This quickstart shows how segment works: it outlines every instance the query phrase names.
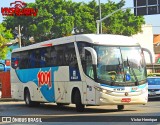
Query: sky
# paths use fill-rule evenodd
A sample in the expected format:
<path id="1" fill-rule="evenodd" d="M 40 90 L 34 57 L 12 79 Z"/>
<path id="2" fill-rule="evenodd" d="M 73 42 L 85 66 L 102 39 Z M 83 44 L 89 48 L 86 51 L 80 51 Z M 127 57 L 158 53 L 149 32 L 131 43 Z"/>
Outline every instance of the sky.
<path id="1" fill-rule="evenodd" d="M 153 34 L 160 34 L 160 14 L 156 14 L 154 15 L 146 15 L 144 16 L 146 24 L 149 24 L 153 26 Z M 16 0 L 0 0 L 0 9 L 1 11 L 1 7 L 10 7 L 10 3 L 14 2 Z M 126 3 L 125 8 L 127 7 L 131 7 L 135 6 L 133 4 L 133 0 L 126 0 Z M 88 2 L 92 0 L 73 0 L 71 1 L 78 2 Z M 22 0 L 27 3 L 34 2 L 36 1 L 34 0 Z M 2 14 L 0 12 L 0 23 L 2 22 L 3 18 Z M 101 3 L 105 3 L 109 0 L 100 0 Z M 116 2 L 116 3 L 120 1 L 121 0 L 111 0 L 115 2 Z M 98 0 L 97 1 L 98 3 Z"/>

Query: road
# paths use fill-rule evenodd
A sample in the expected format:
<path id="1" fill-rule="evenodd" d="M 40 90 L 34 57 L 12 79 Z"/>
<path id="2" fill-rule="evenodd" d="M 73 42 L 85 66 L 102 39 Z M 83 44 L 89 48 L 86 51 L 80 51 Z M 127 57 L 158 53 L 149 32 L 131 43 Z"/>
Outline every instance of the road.
<path id="1" fill-rule="evenodd" d="M 18 101 L 0 102 L 0 116 L 6 117 L 10 117 L 12 118 L 12 122 L 17 122 L 15 121 L 19 118 L 25 121 L 20 121 L 22 122 L 30 120 L 33 120 L 29 122 L 32 122 L 42 122 L 58 122 L 59 124 L 65 121 L 67 125 L 70 122 L 94 122 L 92 123 L 99 122 L 117 122 L 115 123 L 122 122 L 133 122 L 131 121 L 137 122 L 136 124 L 139 122 L 147 122 L 144 120 L 148 120 L 150 121 L 146 123 L 151 123 L 157 119 L 160 123 L 160 101 L 156 100 L 151 100 L 145 105 L 126 105 L 124 110 L 122 111 L 118 111 L 116 106 L 88 106 L 85 111 L 80 113 L 76 111 L 74 105 L 59 107 L 55 104 L 48 103 L 44 104 L 42 104 L 38 107 L 26 107 L 24 102 L 22 101 Z M 158 124 L 158 121 L 154 123 Z M 27 119 L 30 118 L 32 119 Z"/>

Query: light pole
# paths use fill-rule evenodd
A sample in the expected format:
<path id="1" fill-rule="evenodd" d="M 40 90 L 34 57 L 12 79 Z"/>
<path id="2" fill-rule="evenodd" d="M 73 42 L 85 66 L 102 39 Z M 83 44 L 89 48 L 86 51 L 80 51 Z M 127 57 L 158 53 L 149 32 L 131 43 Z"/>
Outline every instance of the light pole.
<path id="1" fill-rule="evenodd" d="M 19 41 L 19 48 L 21 48 L 21 29 L 19 24 L 18 29 Z"/>
<path id="2" fill-rule="evenodd" d="M 97 26 L 97 34 L 99 34 L 99 24 L 103 22 L 101 21 L 103 21 L 114 14 L 120 11 L 120 10 L 131 9 L 136 8 L 134 7 L 128 7 L 126 8 L 121 8 L 114 11 L 103 18 L 99 20 L 96 20 Z"/>
<path id="3" fill-rule="evenodd" d="M 20 25 L 17 27 L 15 27 L 15 31 L 16 29 L 15 33 L 18 34 L 17 36 L 19 44 L 19 48 L 21 48 L 21 31 L 23 27 L 20 26 Z"/>
<path id="4" fill-rule="evenodd" d="M 98 0 L 99 4 L 99 15 L 100 21 L 102 17 L 101 14 L 101 4 L 100 0 Z M 102 22 L 100 22 L 100 35 L 102 32 Z"/>

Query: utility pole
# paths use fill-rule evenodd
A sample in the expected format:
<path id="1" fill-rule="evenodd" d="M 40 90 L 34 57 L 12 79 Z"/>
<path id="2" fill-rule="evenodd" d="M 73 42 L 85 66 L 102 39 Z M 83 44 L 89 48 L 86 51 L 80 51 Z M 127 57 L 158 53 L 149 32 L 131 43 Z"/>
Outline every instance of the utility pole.
<path id="1" fill-rule="evenodd" d="M 99 2 L 99 15 L 100 21 L 102 17 L 101 14 L 101 4 L 100 0 L 98 0 Z M 100 22 L 100 32 L 102 35 L 102 22 Z"/>
<path id="2" fill-rule="evenodd" d="M 19 24 L 18 28 L 18 32 L 19 44 L 19 48 L 21 48 L 21 29 Z"/>

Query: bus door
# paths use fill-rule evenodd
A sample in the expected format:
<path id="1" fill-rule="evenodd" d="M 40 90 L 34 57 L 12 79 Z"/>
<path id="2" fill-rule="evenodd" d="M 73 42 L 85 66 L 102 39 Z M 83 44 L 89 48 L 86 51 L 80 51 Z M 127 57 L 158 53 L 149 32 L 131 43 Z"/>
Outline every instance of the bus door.
<path id="1" fill-rule="evenodd" d="M 96 95 L 95 97 L 96 94 L 95 89 L 93 85 L 94 81 L 90 79 L 86 79 L 86 83 L 87 95 L 87 99 L 86 97 L 87 104 L 93 104 L 93 106 L 96 102 Z"/>
<path id="2" fill-rule="evenodd" d="M 96 102 L 96 95 L 95 97 L 96 93 L 94 87 L 94 82 L 95 84 L 94 79 L 94 74 L 93 65 L 91 51 L 90 53 L 87 49 L 85 52 L 85 74 L 87 75 L 86 80 L 87 97 L 86 101 L 87 101 L 88 104 L 95 104 Z"/>

